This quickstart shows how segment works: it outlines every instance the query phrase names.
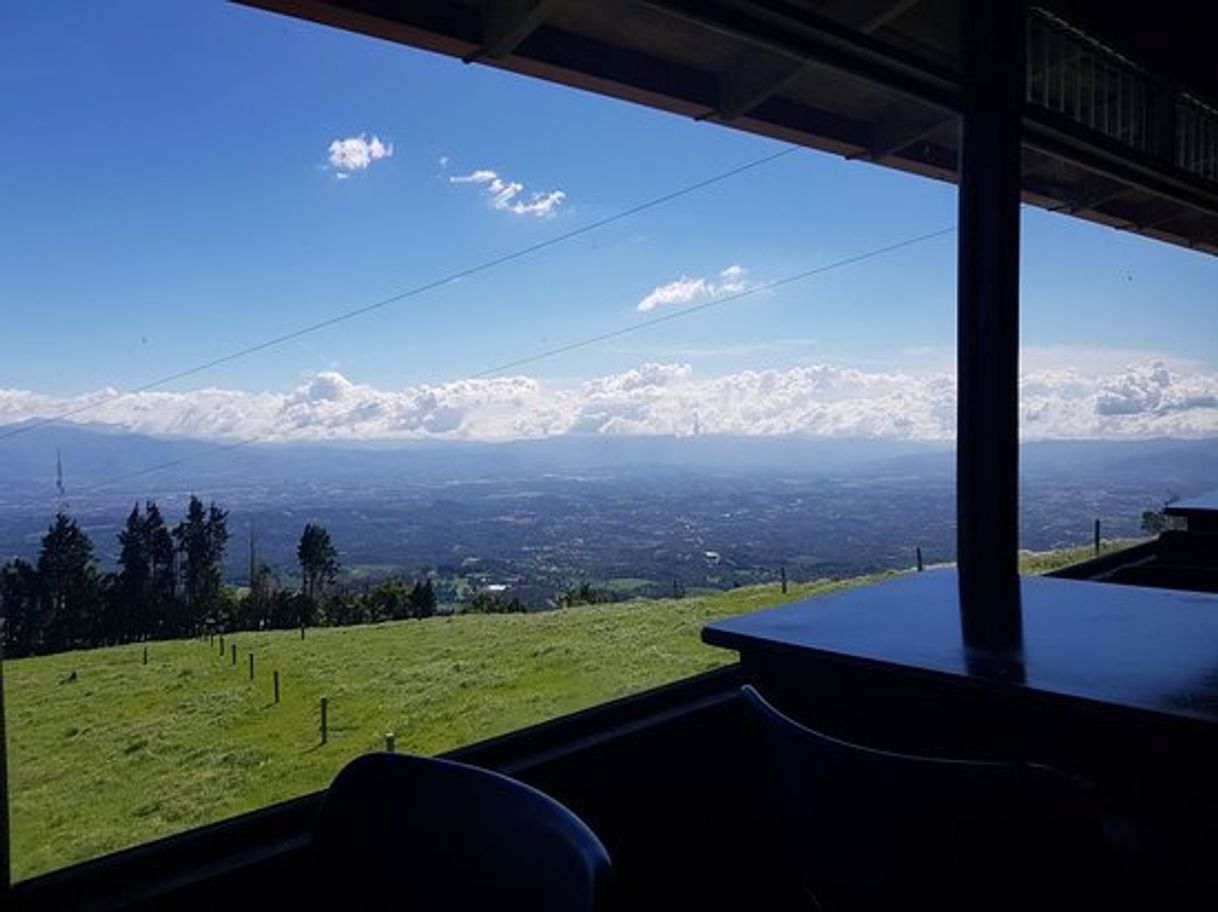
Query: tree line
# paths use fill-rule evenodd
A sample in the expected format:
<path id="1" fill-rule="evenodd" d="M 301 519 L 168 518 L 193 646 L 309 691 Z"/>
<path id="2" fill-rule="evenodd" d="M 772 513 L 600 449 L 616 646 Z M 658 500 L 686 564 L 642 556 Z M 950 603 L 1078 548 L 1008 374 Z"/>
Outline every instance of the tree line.
<path id="1" fill-rule="evenodd" d="M 75 518 L 60 510 L 44 536 L 36 562 L 15 558 L 0 566 L 0 616 L 5 656 L 16 657 L 119 644 L 148 639 L 164 639 L 235 630 L 354 624 L 427 617 L 437 612 L 437 597 L 432 581 L 392 578 L 357 594 L 336 589 L 339 557 L 327 531 L 321 525 L 306 523 L 297 547 L 301 584 L 297 589 L 281 587 L 266 564 L 251 565 L 250 587 L 243 591 L 224 584 L 222 566 L 230 537 L 227 511 L 192 496 L 183 519 L 170 527 L 154 500 L 134 505 L 117 537 L 119 550 L 115 572 L 104 572 L 95 560 L 93 543 Z"/>

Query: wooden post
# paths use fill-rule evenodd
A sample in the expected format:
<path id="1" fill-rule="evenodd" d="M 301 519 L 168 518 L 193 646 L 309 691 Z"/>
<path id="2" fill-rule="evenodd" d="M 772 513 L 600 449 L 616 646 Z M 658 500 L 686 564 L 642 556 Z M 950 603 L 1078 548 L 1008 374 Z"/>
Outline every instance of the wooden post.
<path id="1" fill-rule="evenodd" d="M 143 649 L 143 665 L 148 665 L 148 648 L 146 644 Z"/>
<path id="2" fill-rule="evenodd" d="M 232 665 L 236 666 L 237 660 L 237 647 L 235 643 L 231 645 L 231 659 Z"/>
<path id="3" fill-rule="evenodd" d="M 1093 531 L 1094 537 L 1094 548 L 1095 556 L 1099 558 L 1101 550 L 1101 520 L 1097 517 L 1094 521 L 1094 527 Z"/>
<path id="4" fill-rule="evenodd" d="M 249 678 L 251 681 L 254 680 L 254 668 L 255 660 L 254 653 L 250 652 L 248 657 L 249 671 Z"/>
<path id="5" fill-rule="evenodd" d="M 320 697 L 320 724 L 321 744 L 327 743 L 328 737 L 327 711 L 328 707 L 328 701 L 326 697 Z"/>
<path id="6" fill-rule="evenodd" d="M 785 566 L 781 566 L 780 568 L 781 588 L 781 592 L 786 595 L 788 591 L 787 576 Z"/>
<path id="7" fill-rule="evenodd" d="M 273 670 L 273 677 L 274 703 L 279 705 L 280 701 L 280 678 L 278 670 Z"/>
<path id="8" fill-rule="evenodd" d="M 395 734 L 392 732 L 388 732 L 385 737 L 386 745 L 386 751 L 390 753 L 395 753 Z"/>
<path id="9" fill-rule="evenodd" d="M 221 634 L 219 637 L 219 653 L 222 658 L 225 652 L 224 636 Z"/>
<path id="10" fill-rule="evenodd" d="M 303 641 L 305 638 L 305 627 L 302 623 L 300 630 L 300 639 Z"/>
<path id="11" fill-rule="evenodd" d="M 916 546 L 916 566 L 917 572 L 924 572 L 924 563 L 922 550 L 920 546 Z"/>

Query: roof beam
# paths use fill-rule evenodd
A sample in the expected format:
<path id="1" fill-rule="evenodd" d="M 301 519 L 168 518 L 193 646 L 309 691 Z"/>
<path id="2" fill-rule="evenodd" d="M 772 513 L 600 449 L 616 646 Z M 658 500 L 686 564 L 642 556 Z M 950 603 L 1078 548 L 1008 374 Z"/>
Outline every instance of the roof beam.
<path id="1" fill-rule="evenodd" d="M 759 65 L 761 58 L 743 60 L 720 76 L 719 94 L 720 99 L 716 109 L 698 118 L 730 121 L 749 112 L 787 87 L 806 71 L 807 64 L 771 56 L 766 58 L 767 64 Z"/>
<path id="2" fill-rule="evenodd" d="M 865 33 L 871 33 L 895 20 L 917 5 L 920 0 L 822 0 L 815 4 L 820 14 L 832 21 Z"/>
<path id="3" fill-rule="evenodd" d="M 1110 185 L 1105 189 L 1086 194 L 1079 194 L 1073 199 L 1048 207 L 1048 211 L 1075 214 L 1082 211 L 1095 210 L 1097 207 L 1118 199 L 1134 191 L 1135 187 L 1123 186 L 1114 187 Z"/>
<path id="4" fill-rule="evenodd" d="M 1157 216 L 1143 219 L 1134 223 L 1137 230 L 1142 231 L 1149 229 L 1159 228 L 1193 213 L 1176 209 L 1172 211 L 1165 212 Z"/>
<path id="5" fill-rule="evenodd" d="M 871 137 L 865 157 L 872 160 L 879 160 L 896 153 L 930 134 L 937 129 L 956 120 L 956 115 L 945 115 L 940 110 L 926 109 L 913 111 L 902 105 L 894 105 L 886 116 L 870 127 Z"/>
<path id="6" fill-rule="evenodd" d="M 640 4 L 804 64 L 813 64 L 871 82 L 907 97 L 918 99 L 949 110 L 958 110 L 963 100 L 959 74 L 927 63 L 855 29 L 800 8 L 739 0 L 638 0 Z"/>
<path id="7" fill-rule="evenodd" d="M 730 121 L 750 111 L 787 87 L 810 68 L 806 62 L 792 61 L 788 58 L 785 62 L 759 68 L 754 60 L 745 60 L 724 75 L 721 92 L 723 97 L 719 109 L 698 119 L 713 119 L 721 121 Z M 921 0 L 894 0 L 869 10 L 864 7 L 851 6 L 851 10 L 860 9 L 864 17 L 854 26 L 862 33 L 869 34 L 899 17 L 916 5 Z"/>
<path id="8" fill-rule="evenodd" d="M 895 0 L 884 9 L 877 11 L 859 26 L 860 30 L 869 34 L 894 21 L 918 4 L 919 0 Z"/>
<path id="9" fill-rule="evenodd" d="M 482 17 L 483 45 L 464 57 L 462 61 L 469 63 L 483 58 L 498 59 L 511 53 L 536 30 L 540 27 L 558 4 L 559 0 L 486 0 Z"/>
<path id="10" fill-rule="evenodd" d="M 1052 158 L 1057 158 L 1133 188 L 1174 200 L 1211 216 L 1218 215 L 1218 193 L 1210 182 L 1151 160 L 1105 136 L 1099 136 L 1058 116 L 1026 104 L 1024 114 L 1024 138 L 1027 146 Z"/>

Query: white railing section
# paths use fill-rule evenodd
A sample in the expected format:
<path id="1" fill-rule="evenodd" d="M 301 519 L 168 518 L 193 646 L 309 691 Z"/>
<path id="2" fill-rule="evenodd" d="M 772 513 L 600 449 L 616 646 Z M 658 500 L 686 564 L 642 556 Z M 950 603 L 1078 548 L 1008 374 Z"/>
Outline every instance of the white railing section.
<path id="1" fill-rule="evenodd" d="M 1035 7 L 1028 18 L 1027 45 L 1026 100 L 1145 155 L 1209 180 L 1218 182 L 1218 109 L 1152 75 L 1122 55 L 1046 11 Z"/>

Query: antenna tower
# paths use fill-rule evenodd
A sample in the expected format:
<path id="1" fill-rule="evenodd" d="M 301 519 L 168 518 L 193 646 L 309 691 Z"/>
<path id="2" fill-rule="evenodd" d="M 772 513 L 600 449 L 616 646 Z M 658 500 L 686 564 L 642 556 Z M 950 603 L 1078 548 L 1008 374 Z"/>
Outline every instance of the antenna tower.
<path id="1" fill-rule="evenodd" d="M 66 491 L 64 483 L 64 477 L 61 451 L 57 449 L 56 472 L 57 512 L 62 513 L 67 513 L 69 505 L 66 499 Z"/>

